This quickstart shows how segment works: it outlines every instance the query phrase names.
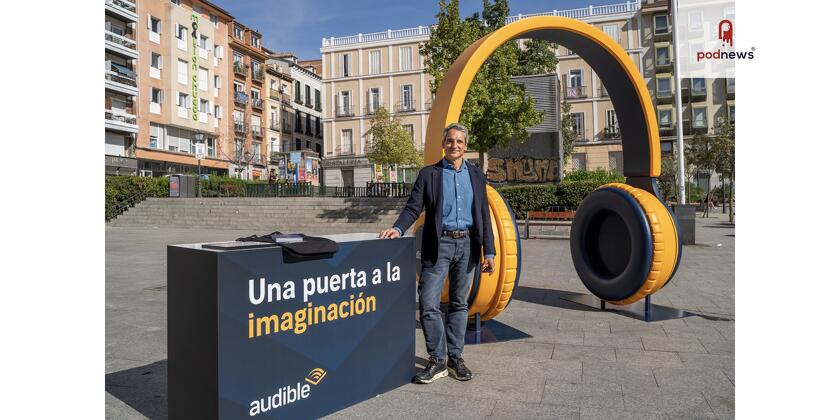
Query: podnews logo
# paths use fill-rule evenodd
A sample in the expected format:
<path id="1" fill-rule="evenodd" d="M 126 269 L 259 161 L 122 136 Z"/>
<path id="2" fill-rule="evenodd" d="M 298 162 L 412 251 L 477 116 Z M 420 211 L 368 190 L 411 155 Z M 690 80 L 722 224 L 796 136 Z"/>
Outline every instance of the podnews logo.
<path id="1" fill-rule="evenodd" d="M 754 59 L 756 47 L 752 47 L 749 51 L 733 51 L 728 49 L 733 47 L 734 37 L 734 25 L 729 19 L 723 19 L 718 24 L 717 39 L 721 41 L 721 47 L 727 48 L 727 50 L 719 49 L 715 51 L 698 51 L 696 54 L 696 60 L 698 63 L 704 60 L 729 60 Z"/>

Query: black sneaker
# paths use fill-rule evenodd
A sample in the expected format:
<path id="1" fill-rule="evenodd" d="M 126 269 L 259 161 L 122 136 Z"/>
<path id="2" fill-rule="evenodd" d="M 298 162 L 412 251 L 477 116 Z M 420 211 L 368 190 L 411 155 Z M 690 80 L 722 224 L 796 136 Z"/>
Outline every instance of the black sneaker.
<path id="1" fill-rule="evenodd" d="M 447 363 L 448 371 L 452 373 L 452 376 L 456 379 L 462 381 L 467 381 L 472 379 L 472 372 L 465 366 L 464 361 L 461 357 L 450 357 Z"/>
<path id="2" fill-rule="evenodd" d="M 430 356 L 429 361 L 424 370 L 413 377 L 413 383 L 427 384 L 432 382 L 437 379 L 448 376 L 448 371 L 443 359 L 437 359 Z"/>

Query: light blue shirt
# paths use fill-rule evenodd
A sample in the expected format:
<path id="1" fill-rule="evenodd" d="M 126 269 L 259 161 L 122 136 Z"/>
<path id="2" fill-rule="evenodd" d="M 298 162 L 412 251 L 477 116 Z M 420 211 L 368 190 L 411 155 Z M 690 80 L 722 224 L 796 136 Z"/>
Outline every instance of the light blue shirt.
<path id="1" fill-rule="evenodd" d="M 473 205 L 473 191 L 469 171 L 464 160 L 459 169 L 455 169 L 454 165 L 445 159 L 443 159 L 443 167 L 442 174 L 443 178 L 442 229 L 447 231 L 464 230 L 471 228 L 473 225 L 472 209 Z"/>

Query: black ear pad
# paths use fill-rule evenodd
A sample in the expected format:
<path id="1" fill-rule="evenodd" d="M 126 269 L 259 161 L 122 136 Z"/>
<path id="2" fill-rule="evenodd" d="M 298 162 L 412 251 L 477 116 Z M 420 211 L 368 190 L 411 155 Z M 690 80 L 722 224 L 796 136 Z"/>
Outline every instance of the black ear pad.
<path id="1" fill-rule="evenodd" d="M 578 274 L 586 288 L 598 298 L 610 301 L 618 301 L 630 297 L 642 287 L 646 280 L 650 271 L 653 257 L 653 239 L 648 221 L 640 204 L 626 192 L 616 187 L 605 187 L 592 192 L 583 200 L 574 217 L 571 229 L 570 245 L 573 263 Z"/>

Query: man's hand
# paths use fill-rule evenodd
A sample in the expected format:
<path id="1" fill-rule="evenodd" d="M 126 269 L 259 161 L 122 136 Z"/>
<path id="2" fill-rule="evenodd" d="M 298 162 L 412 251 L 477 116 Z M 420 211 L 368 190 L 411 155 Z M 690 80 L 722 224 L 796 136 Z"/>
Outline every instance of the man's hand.
<path id="1" fill-rule="evenodd" d="M 384 238 L 387 239 L 391 239 L 400 237 L 400 232 L 393 228 L 390 228 L 380 232 L 379 237 L 380 239 Z"/>
<path id="2" fill-rule="evenodd" d="M 489 257 L 491 258 L 487 258 L 482 262 L 481 269 L 482 272 L 486 272 L 492 274 L 494 271 L 495 264 L 494 263 L 494 257 Z"/>

